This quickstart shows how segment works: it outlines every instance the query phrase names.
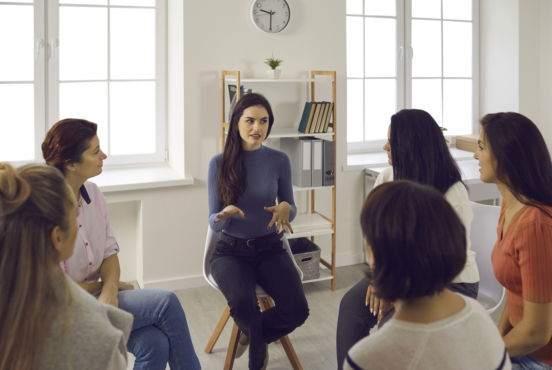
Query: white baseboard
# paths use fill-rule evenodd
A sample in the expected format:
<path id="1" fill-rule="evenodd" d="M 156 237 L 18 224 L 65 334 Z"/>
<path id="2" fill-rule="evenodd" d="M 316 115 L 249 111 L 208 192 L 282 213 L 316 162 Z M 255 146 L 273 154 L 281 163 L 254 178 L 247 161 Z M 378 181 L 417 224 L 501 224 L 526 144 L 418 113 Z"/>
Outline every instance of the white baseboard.
<path id="1" fill-rule="evenodd" d="M 157 289 L 162 289 L 172 291 L 194 288 L 198 287 L 207 286 L 208 284 L 203 275 L 195 275 L 197 276 L 192 276 L 177 278 L 144 282 L 144 288 Z M 336 266 L 339 267 L 364 263 L 365 256 L 363 252 L 359 254 L 353 254 L 337 256 Z"/>

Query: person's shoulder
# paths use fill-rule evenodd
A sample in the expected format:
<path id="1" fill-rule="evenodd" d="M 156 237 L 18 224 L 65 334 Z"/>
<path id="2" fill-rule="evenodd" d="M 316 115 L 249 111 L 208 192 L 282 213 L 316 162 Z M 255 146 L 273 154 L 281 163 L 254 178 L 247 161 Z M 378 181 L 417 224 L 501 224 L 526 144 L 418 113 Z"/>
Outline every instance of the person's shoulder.
<path id="1" fill-rule="evenodd" d="M 267 156 L 273 160 L 277 161 L 277 163 L 287 165 L 290 161 L 288 156 L 285 152 L 271 148 L 264 146 L 265 148 Z"/>
<path id="2" fill-rule="evenodd" d="M 548 229 L 552 228 L 552 207 L 546 206 L 540 206 L 541 209 L 533 206 L 527 205 L 525 210 L 522 210 L 524 213 L 520 223 L 521 226 L 538 226 L 542 228 Z"/>
<path id="3" fill-rule="evenodd" d="M 218 166 L 220 163 L 223 155 L 223 151 L 212 156 L 209 163 L 209 166 L 214 165 Z"/>

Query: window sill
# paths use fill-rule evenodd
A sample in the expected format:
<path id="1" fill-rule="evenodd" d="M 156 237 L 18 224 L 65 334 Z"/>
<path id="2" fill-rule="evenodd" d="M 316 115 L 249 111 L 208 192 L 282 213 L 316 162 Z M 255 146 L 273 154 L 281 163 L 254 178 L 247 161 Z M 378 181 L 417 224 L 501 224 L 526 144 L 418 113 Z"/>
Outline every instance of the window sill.
<path id="1" fill-rule="evenodd" d="M 379 151 L 381 152 L 370 153 L 350 154 L 347 155 L 347 165 L 344 165 L 342 169 L 344 171 L 354 171 L 363 170 L 368 167 L 389 166 L 388 162 L 387 153 Z M 457 161 L 473 159 L 474 153 L 467 151 L 458 149 L 454 147 L 450 147 L 450 151 L 455 160 Z"/>
<path id="2" fill-rule="evenodd" d="M 162 166 L 123 167 L 117 167 L 104 169 L 101 175 L 95 177 L 92 181 L 97 184 L 103 193 L 112 192 L 155 188 L 177 186 L 194 185 L 194 178 L 186 178 L 168 165 L 160 165 Z"/>

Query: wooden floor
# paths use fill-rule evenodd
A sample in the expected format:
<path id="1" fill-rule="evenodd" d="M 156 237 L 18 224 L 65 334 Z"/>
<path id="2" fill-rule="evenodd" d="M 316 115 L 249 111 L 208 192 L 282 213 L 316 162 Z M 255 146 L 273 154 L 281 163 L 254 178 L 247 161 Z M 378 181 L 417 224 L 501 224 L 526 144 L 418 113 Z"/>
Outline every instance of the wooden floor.
<path id="1" fill-rule="evenodd" d="M 363 277 L 367 265 L 361 264 L 337 268 L 336 289 L 333 293 L 330 289 L 330 281 L 304 284 L 304 290 L 309 303 L 310 315 L 305 324 L 289 335 L 304 370 L 337 370 L 336 349 L 336 332 L 339 304 L 344 294 Z M 201 363 L 203 370 L 222 370 L 233 322 L 231 317 L 211 354 L 204 353 L 204 349 L 226 305 L 226 301 L 223 295 L 209 286 L 184 290 L 175 292 L 180 300 L 185 311 L 195 350 Z M 290 365 L 281 344 L 269 344 L 269 370 L 278 370 L 291 369 Z M 245 355 L 235 361 L 234 370 L 248 370 L 248 355 L 246 351 Z M 497 323 L 502 311 L 502 307 L 491 316 Z M 128 369 L 132 369 L 133 362 L 132 358 Z"/>

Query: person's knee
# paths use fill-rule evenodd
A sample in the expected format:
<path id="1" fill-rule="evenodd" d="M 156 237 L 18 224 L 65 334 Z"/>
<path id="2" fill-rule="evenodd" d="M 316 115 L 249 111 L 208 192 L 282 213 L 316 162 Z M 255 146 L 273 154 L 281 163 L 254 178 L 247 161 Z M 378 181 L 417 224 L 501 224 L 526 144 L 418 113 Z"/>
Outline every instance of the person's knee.
<path id="1" fill-rule="evenodd" d="M 169 342 L 167 336 L 158 329 L 152 326 L 139 329 L 132 332 L 127 345 L 127 350 L 132 353 L 136 358 L 136 362 L 159 362 L 168 361 L 169 355 Z"/>
<path id="2" fill-rule="evenodd" d="M 294 327 L 298 327 L 304 324 L 307 319 L 309 315 L 309 308 L 306 299 L 298 299 L 290 303 L 280 309 L 280 314 L 288 320 L 289 325 Z M 275 307 L 278 307 L 277 302 Z"/>
<path id="3" fill-rule="evenodd" d="M 246 295 L 241 295 L 230 298 L 229 303 L 230 308 L 230 313 L 233 318 L 236 318 L 246 320 L 254 315 L 259 313 L 260 311 L 257 305 L 257 300 L 250 297 Z"/>

